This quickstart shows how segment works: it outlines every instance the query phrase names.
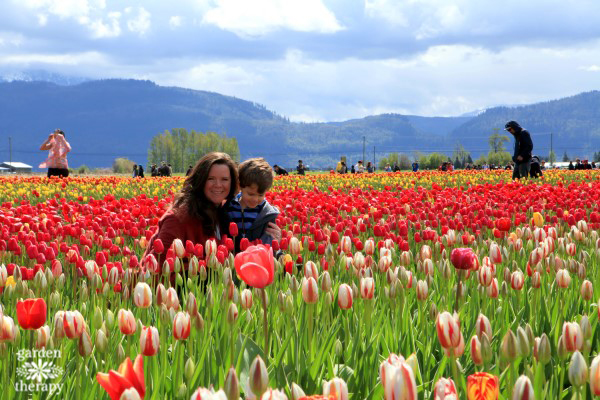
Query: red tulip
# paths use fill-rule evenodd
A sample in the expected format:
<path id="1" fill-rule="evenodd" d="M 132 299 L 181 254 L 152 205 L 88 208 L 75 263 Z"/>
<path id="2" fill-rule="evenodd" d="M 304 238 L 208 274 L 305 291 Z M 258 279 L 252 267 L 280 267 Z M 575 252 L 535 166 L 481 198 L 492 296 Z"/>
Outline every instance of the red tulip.
<path id="1" fill-rule="evenodd" d="M 236 237 L 239 233 L 238 229 L 238 225 L 234 222 L 230 222 L 229 227 L 229 233 L 232 237 Z"/>
<path id="2" fill-rule="evenodd" d="M 102 373 L 98 373 L 96 377 L 97 381 L 106 391 L 112 400 L 119 400 L 123 392 L 131 388 L 135 389 L 142 400 L 145 395 L 145 387 L 143 361 L 143 355 L 137 355 L 134 364 L 128 356 L 119 367 L 118 371 L 110 370 L 108 374 Z"/>
<path id="3" fill-rule="evenodd" d="M 234 261 L 235 266 L 238 277 L 252 287 L 263 288 L 271 284 L 274 278 L 274 261 L 271 249 L 263 245 L 258 245 L 254 246 L 250 246 L 247 250 L 237 254 Z"/>
<path id="4" fill-rule="evenodd" d="M 161 239 L 155 239 L 153 243 L 153 248 L 155 253 L 158 254 L 162 254 L 164 251 L 164 245 Z"/>
<path id="5" fill-rule="evenodd" d="M 467 270 L 474 269 L 477 265 L 477 257 L 471 248 L 454 248 L 451 253 L 451 261 L 453 265 L 456 269 Z"/>
<path id="6" fill-rule="evenodd" d="M 17 301 L 16 309 L 18 322 L 21 328 L 28 330 L 35 330 L 40 328 L 46 323 L 47 311 L 47 307 L 44 299 L 40 298 L 34 299 L 27 299 L 23 301 Z"/>

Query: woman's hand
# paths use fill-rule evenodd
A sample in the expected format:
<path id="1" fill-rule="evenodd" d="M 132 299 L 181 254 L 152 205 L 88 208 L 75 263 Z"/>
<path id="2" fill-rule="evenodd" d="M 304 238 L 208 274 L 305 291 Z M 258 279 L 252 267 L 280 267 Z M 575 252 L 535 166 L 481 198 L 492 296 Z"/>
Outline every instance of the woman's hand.
<path id="1" fill-rule="evenodd" d="M 265 228 L 265 233 L 266 233 L 271 236 L 274 240 L 281 241 L 282 234 L 281 230 L 275 223 L 271 222 L 269 222 L 269 223 L 266 229 Z"/>

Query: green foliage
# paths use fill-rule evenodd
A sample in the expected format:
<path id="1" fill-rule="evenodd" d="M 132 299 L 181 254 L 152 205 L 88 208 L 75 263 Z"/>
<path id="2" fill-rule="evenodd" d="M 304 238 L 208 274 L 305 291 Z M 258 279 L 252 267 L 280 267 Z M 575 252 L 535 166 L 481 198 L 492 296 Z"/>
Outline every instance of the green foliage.
<path id="1" fill-rule="evenodd" d="M 214 151 L 224 152 L 230 155 L 235 161 L 239 161 L 240 157 L 240 153 L 238 143 L 236 138 L 228 138 L 225 134 L 221 135 L 214 132 L 201 133 L 193 130 L 188 133 L 186 129 L 178 128 L 158 134 L 152 138 L 148 152 L 148 160 L 149 164 L 159 164 L 163 161 L 171 164 L 174 173 L 181 173 L 186 171 L 189 165 L 194 165 L 204 154 Z"/>
<path id="2" fill-rule="evenodd" d="M 396 162 L 400 168 L 400 169 L 405 170 L 411 168 L 411 162 L 409 157 L 405 154 L 393 153 L 389 153 L 388 157 L 384 157 L 380 159 L 379 164 L 379 169 L 383 169 L 389 164 L 392 168 Z"/>
<path id="3" fill-rule="evenodd" d="M 595 152 L 593 157 L 593 161 L 596 162 L 600 162 L 600 150 L 599 152 Z"/>
<path id="4" fill-rule="evenodd" d="M 447 155 L 435 152 L 427 155 L 421 155 L 418 160 L 421 169 L 436 169 L 444 162 L 450 161 Z"/>
<path id="5" fill-rule="evenodd" d="M 88 166 L 84 165 L 79 166 L 81 167 L 76 168 L 76 172 L 79 174 L 88 174 L 92 171 L 91 170 Z"/>
<path id="6" fill-rule="evenodd" d="M 475 162 L 476 165 L 481 165 L 486 164 L 500 166 L 504 166 L 511 162 L 512 160 L 511 154 L 505 151 L 501 152 L 494 152 L 490 151 L 487 155 L 481 155 Z"/>
<path id="7" fill-rule="evenodd" d="M 133 166 L 137 164 L 133 161 L 126 158 L 118 158 L 114 160 L 113 165 L 113 172 L 118 173 L 131 173 L 133 170 Z"/>
<path id="8" fill-rule="evenodd" d="M 564 162 L 568 162 L 569 160 L 569 158 L 566 151 L 565 151 L 563 155 L 562 160 Z"/>
<path id="9" fill-rule="evenodd" d="M 550 151 L 547 161 L 552 164 L 552 163 L 556 162 L 556 155 L 554 151 Z"/>
<path id="10" fill-rule="evenodd" d="M 454 164 L 455 168 L 464 168 L 467 163 L 469 162 L 470 158 L 470 153 L 466 150 L 462 144 L 458 143 L 457 143 L 453 152 L 452 158 L 454 158 Z"/>
<path id="11" fill-rule="evenodd" d="M 490 148 L 490 152 L 496 152 L 494 153 L 502 152 L 506 151 L 505 146 L 504 144 L 510 140 L 508 136 L 495 133 L 496 134 L 492 134 L 489 138 L 488 141 Z"/>

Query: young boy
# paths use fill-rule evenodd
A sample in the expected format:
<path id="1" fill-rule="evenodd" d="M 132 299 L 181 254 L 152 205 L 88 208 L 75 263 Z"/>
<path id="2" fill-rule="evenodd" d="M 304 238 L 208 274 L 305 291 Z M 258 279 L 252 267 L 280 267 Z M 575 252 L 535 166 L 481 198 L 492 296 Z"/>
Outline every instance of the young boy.
<path id="1" fill-rule="evenodd" d="M 230 221 L 235 223 L 238 228 L 238 234 L 235 238 L 235 253 L 239 252 L 241 239 L 246 238 L 251 242 L 260 239 L 263 244 L 271 244 L 274 239 L 281 240 L 281 229 L 274 223 L 280 211 L 265 199 L 266 192 L 271 188 L 273 181 L 273 174 L 271 166 L 262 158 L 252 158 L 241 163 L 238 168 L 241 192 L 225 205 L 225 210 Z"/>

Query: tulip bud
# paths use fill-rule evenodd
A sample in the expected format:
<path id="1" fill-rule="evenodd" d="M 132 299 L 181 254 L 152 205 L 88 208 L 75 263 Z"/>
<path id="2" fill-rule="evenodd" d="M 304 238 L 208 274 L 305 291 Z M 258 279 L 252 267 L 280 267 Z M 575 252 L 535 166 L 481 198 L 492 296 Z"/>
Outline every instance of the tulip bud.
<path id="1" fill-rule="evenodd" d="M 568 355 L 568 351 L 565 344 L 564 335 L 561 335 L 558 340 L 557 351 L 557 352 L 559 359 L 565 359 Z"/>
<path id="2" fill-rule="evenodd" d="M 87 330 L 83 330 L 83 331 L 79 339 L 78 347 L 79 353 L 82 357 L 88 357 L 91 353 L 93 349 L 93 344 L 90 336 Z"/>
<path id="3" fill-rule="evenodd" d="M 268 386 L 269 380 L 266 366 L 264 362 L 260 356 L 256 356 L 250 367 L 249 374 L 249 384 L 250 388 L 254 395 L 260 398 L 266 390 Z"/>
<path id="4" fill-rule="evenodd" d="M 240 391 L 239 387 L 239 383 L 235 368 L 232 366 L 229 370 L 226 376 L 224 386 L 224 391 L 227 397 L 227 400 L 239 400 Z"/>
<path id="5" fill-rule="evenodd" d="M 92 325 L 94 329 L 98 329 L 102 326 L 103 322 L 103 316 L 100 307 L 96 306 L 93 316 L 92 321 Z"/>
<path id="6" fill-rule="evenodd" d="M 235 303 L 230 303 L 227 314 L 227 322 L 231 325 L 235 324 L 237 320 L 238 316 L 238 311 L 237 307 Z"/>
<path id="7" fill-rule="evenodd" d="M 482 352 L 481 343 L 477 335 L 474 335 L 470 341 L 471 357 L 475 365 L 482 365 L 483 363 L 483 359 Z"/>
<path id="8" fill-rule="evenodd" d="M 572 322 L 566 322 L 563 324 L 562 335 L 565 347 L 568 352 L 572 352 L 576 350 L 581 350 L 583 343 L 583 336 L 581 328 L 579 324 Z"/>
<path id="9" fill-rule="evenodd" d="M 187 382 L 189 382 L 192 380 L 196 366 L 192 358 L 190 356 L 185 363 L 184 368 L 184 377 Z"/>
<path id="10" fill-rule="evenodd" d="M 531 349 L 528 337 L 526 331 L 522 327 L 518 327 L 517 330 L 518 347 L 519 351 L 519 355 L 525 357 L 529 356 Z"/>
<path id="11" fill-rule="evenodd" d="M 504 359 L 510 362 L 514 361 L 518 354 L 517 339 L 514 333 L 510 330 L 508 330 L 503 339 L 501 345 L 501 354 Z"/>
<path id="12" fill-rule="evenodd" d="M 439 314 L 437 307 L 433 302 L 429 310 L 429 316 L 432 321 L 436 321 Z"/>
<path id="13" fill-rule="evenodd" d="M 534 392 L 533 387 L 529 378 L 525 375 L 521 375 L 515 383 L 513 390 L 513 400 L 517 400 L 534 399 Z"/>
<path id="14" fill-rule="evenodd" d="M 307 395 L 305 393 L 302 389 L 302 388 L 295 383 L 292 383 L 292 388 L 291 392 L 292 396 L 292 400 L 299 400 Z"/>
<path id="15" fill-rule="evenodd" d="M 349 397 L 347 385 L 343 379 L 339 378 L 334 378 L 328 382 L 324 384 L 323 391 L 323 395 L 329 398 L 333 395 L 335 400 L 348 400 Z"/>
<path id="16" fill-rule="evenodd" d="M 548 338 L 544 332 L 541 337 L 535 338 L 534 347 L 534 356 L 538 362 L 539 362 L 543 365 L 547 364 L 551 358 L 551 352 L 550 343 Z"/>
<path id="17" fill-rule="evenodd" d="M 304 301 L 308 304 L 313 304 L 317 303 L 318 299 L 318 287 L 316 282 L 313 277 L 307 278 L 302 278 L 302 296 Z"/>
<path id="18" fill-rule="evenodd" d="M 586 383 L 588 374 L 588 368 L 585 359 L 579 351 L 575 351 L 572 356 L 568 371 L 568 376 L 569 380 L 573 386 L 578 387 L 583 385 Z"/>
<path id="19" fill-rule="evenodd" d="M 103 330 L 99 328 L 96 332 L 95 341 L 95 346 L 98 351 L 102 353 L 105 353 L 107 349 L 108 345 L 108 340 Z"/>

